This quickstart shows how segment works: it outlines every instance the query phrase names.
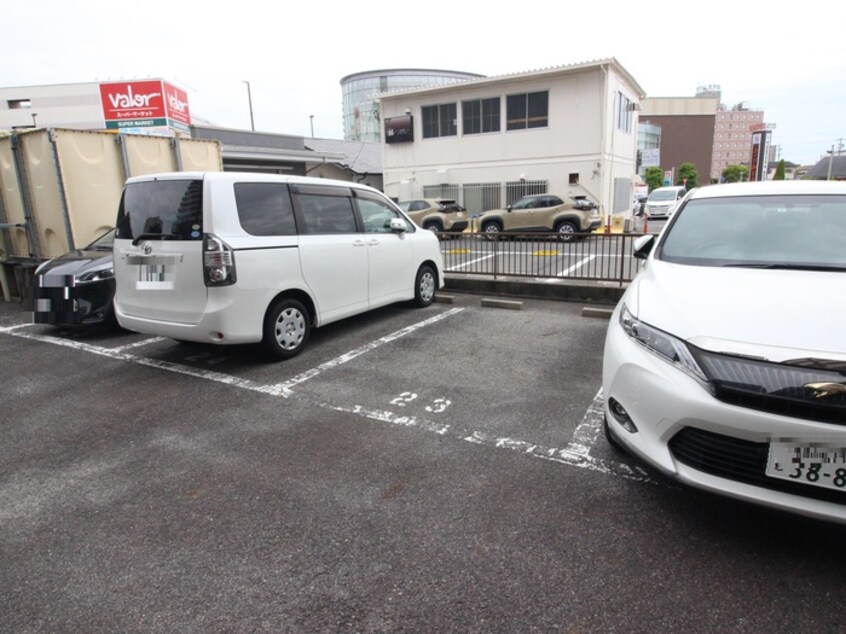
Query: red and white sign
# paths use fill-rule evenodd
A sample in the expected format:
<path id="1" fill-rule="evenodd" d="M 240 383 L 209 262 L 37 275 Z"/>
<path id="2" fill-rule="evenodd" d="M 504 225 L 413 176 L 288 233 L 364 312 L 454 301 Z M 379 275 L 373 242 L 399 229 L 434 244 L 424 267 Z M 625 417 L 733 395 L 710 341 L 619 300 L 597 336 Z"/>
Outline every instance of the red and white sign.
<path id="1" fill-rule="evenodd" d="M 100 92 L 104 118 L 108 125 L 123 122 L 147 122 L 141 125 L 152 125 L 153 120 L 158 125 L 165 125 L 165 121 L 187 127 L 191 122 L 187 93 L 179 88 L 160 80 L 144 80 L 142 81 L 116 82 L 100 84 Z"/>
<path id="2" fill-rule="evenodd" d="M 190 110 L 188 103 L 188 97 L 186 92 L 165 82 L 162 82 L 166 112 L 166 116 L 170 119 L 187 126 L 191 124 Z"/>

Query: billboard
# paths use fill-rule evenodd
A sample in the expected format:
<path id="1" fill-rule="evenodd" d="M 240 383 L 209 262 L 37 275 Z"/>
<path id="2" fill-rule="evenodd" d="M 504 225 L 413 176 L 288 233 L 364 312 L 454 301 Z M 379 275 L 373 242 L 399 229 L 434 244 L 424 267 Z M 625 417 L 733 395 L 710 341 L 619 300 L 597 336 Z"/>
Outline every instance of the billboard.
<path id="1" fill-rule="evenodd" d="M 188 132 L 191 120 L 186 92 L 162 80 L 143 80 L 139 81 L 100 83 L 100 92 L 105 128 L 118 130 L 159 127 L 168 127 Z"/>
<path id="2" fill-rule="evenodd" d="M 752 134 L 752 146 L 749 177 L 749 181 L 761 181 L 767 179 L 769 154 L 770 150 L 770 137 L 771 133 L 767 130 L 757 131 Z"/>

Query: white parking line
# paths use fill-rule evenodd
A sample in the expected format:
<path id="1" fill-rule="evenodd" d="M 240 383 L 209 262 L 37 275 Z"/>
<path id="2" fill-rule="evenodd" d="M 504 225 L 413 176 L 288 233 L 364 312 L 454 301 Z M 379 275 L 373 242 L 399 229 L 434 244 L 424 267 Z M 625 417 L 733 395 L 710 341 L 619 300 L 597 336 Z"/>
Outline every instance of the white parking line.
<path id="1" fill-rule="evenodd" d="M 149 345 L 163 341 L 165 341 L 165 337 L 153 337 L 141 341 L 112 348 L 113 351 L 121 352 L 126 350 L 133 349 Z"/>
<path id="2" fill-rule="evenodd" d="M 602 401 L 602 394 L 600 390 L 574 433 L 573 440 L 563 449 L 548 447 L 512 438 L 495 436 L 484 432 L 455 430 L 449 425 L 411 416 L 398 415 L 390 411 L 369 409 L 359 405 L 344 407 L 324 403 L 320 406 L 333 410 L 352 414 L 402 427 L 418 429 L 422 431 L 450 437 L 479 445 L 518 452 L 531 457 L 585 469 L 640 482 L 655 484 L 660 483 L 650 477 L 645 470 L 622 463 L 591 457 L 590 451 L 601 429 L 603 412 Z"/>
<path id="3" fill-rule="evenodd" d="M 450 271 L 455 271 L 475 263 L 483 261 L 489 259 L 493 258 L 496 254 L 491 254 L 479 258 L 450 267 L 445 270 Z"/>
<path id="4" fill-rule="evenodd" d="M 153 342 L 153 338 L 118 348 L 111 348 L 45 335 L 15 332 L 15 327 L 4 330 L 10 335 L 88 352 L 110 358 L 213 381 L 240 388 L 286 398 L 292 395 L 293 388 L 329 369 L 342 365 L 382 345 L 396 340 L 429 325 L 461 312 L 465 308 L 454 308 L 404 328 L 349 352 L 301 374 L 283 383 L 272 385 L 265 385 L 223 373 L 197 369 L 171 362 L 141 357 L 126 353 L 125 349 L 146 345 Z"/>

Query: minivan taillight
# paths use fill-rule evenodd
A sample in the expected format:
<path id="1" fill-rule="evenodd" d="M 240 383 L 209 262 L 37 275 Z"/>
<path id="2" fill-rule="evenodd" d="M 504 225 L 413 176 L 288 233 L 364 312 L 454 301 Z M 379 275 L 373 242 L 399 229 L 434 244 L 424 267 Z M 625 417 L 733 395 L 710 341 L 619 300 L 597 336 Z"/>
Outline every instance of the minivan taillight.
<path id="1" fill-rule="evenodd" d="M 212 234 L 204 234 L 203 239 L 203 260 L 204 278 L 206 286 L 224 286 L 234 284 L 236 280 L 236 272 L 234 252 L 227 244 Z"/>

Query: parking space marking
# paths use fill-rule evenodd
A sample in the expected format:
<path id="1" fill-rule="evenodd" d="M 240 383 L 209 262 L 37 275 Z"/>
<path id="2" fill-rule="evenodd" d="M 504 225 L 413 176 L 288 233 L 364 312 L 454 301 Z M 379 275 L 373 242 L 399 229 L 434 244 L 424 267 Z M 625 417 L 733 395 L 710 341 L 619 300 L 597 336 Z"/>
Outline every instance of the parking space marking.
<path id="1" fill-rule="evenodd" d="M 483 432 L 452 429 L 450 425 L 406 415 L 399 415 L 387 410 L 368 409 L 360 405 L 345 407 L 324 403 L 320 406 L 336 411 L 353 414 L 366 418 L 399 426 L 450 437 L 475 444 L 494 448 L 515 451 L 531 457 L 585 469 L 630 480 L 652 484 L 661 484 L 639 467 L 591 456 L 590 449 L 595 443 L 602 424 L 602 394 L 600 390 L 574 433 L 573 440 L 563 449 L 544 446 L 512 438 L 497 436 Z"/>
<path id="2" fill-rule="evenodd" d="M 591 456 L 591 448 L 595 445 L 603 423 L 602 393 L 600 389 L 589 407 L 567 446 L 563 448 L 548 447 L 513 438 L 497 436 L 484 432 L 453 429 L 452 425 L 407 415 L 400 415 L 387 410 L 370 409 L 360 405 L 345 407 L 322 402 L 317 405 L 336 411 L 348 413 L 369 419 L 449 437 L 478 445 L 515 451 L 532 457 L 650 484 L 660 484 L 640 468 Z M 137 356 L 126 351 L 162 340 L 162 338 L 151 338 L 115 349 L 51 336 L 17 331 L 32 324 L 24 324 L 0 328 L 0 332 L 13 336 L 61 346 L 110 358 L 224 384 L 233 387 L 284 398 L 293 397 L 293 388 L 327 371 L 351 361 L 372 350 L 461 312 L 465 308 L 454 308 L 401 329 L 333 359 L 282 383 L 268 385 L 226 374 L 193 368 L 176 363 Z M 426 410 L 436 414 L 446 409 L 432 406 Z"/>
<path id="3" fill-rule="evenodd" d="M 126 349 L 153 343 L 153 338 L 118 348 L 111 348 L 45 335 L 17 332 L 12 329 L 3 329 L 10 335 L 88 352 L 110 358 L 213 381 L 240 388 L 271 395 L 287 398 L 293 394 L 293 388 L 326 371 L 344 364 L 370 351 L 458 313 L 462 312 L 465 308 L 454 308 L 401 329 L 333 359 L 282 383 L 271 385 L 260 384 L 250 380 L 222 373 L 197 369 L 171 362 L 147 358 L 127 353 Z"/>
<path id="4" fill-rule="evenodd" d="M 141 357 L 118 350 L 77 341 L 73 341 L 47 335 L 11 332 L 10 335 L 45 343 L 49 343 L 98 355 L 121 361 L 133 363 L 207 380 L 213 381 L 240 388 L 276 396 L 286 396 L 276 391 L 275 386 L 268 386 L 237 377 L 216 372 L 200 370 L 170 362 Z"/>
<path id="5" fill-rule="evenodd" d="M 321 374 L 327 370 L 340 366 L 382 345 L 396 340 L 420 329 L 463 311 L 465 308 L 454 308 L 440 314 L 409 326 L 376 340 L 320 365 L 273 387 L 288 396 L 294 387 Z"/>
<path id="6" fill-rule="evenodd" d="M 163 341 L 165 341 L 165 337 L 152 337 L 141 341 L 112 348 L 113 351 L 121 352 L 127 350 L 141 347 L 149 345 Z"/>

